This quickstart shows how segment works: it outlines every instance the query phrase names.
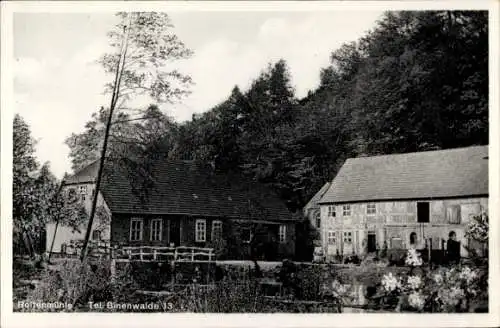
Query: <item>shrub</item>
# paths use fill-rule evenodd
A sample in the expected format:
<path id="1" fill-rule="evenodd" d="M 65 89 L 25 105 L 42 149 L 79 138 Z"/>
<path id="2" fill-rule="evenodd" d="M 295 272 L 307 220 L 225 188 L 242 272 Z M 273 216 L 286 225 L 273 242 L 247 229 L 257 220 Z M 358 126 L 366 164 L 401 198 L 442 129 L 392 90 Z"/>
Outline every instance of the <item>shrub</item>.
<path id="1" fill-rule="evenodd" d="M 47 303 L 58 302 L 69 304 L 69 307 L 64 310 L 69 311 L 83 311 L 88 310 L 88 302 L 104 302 L 114 300 L 130 302 L 131 296 L 138 287 L 137 283 L 131 278 L 131 268 L 127 267 L 119 272 L 115 279 L 111 279 L 110 265 L 109 260 L 89 261 L 82 262 L 73 260 L 66 260 L 58 265 L 57 269 L 47 269 L 41 275 L 40 284 L 26 295 L 26 301 L 38 301 L 42 300 Z M 37 311 L 37 309 L 31 309 L 28 311 Z"/>
<path id="2" fill-rule="evenodd" d="M 379 301 L 380 306 L 386 305 L 400 311 L 433 312 L 472 312 L 487 303 L 488 295 L 487 296 L 488 285 L 487 280 L 488 270 L 480 267 L 474 268 L 460 264 L 449 267 L 441 267 L 433 270 L 428 268 L 420 268 L 421 262 L 417 253 L 409 250 L 406 261 L 411 267 L 408 273 L 396 276 L 391 273 L 385 274 L 381 281 L 381 292 L 382 296 Z"/>

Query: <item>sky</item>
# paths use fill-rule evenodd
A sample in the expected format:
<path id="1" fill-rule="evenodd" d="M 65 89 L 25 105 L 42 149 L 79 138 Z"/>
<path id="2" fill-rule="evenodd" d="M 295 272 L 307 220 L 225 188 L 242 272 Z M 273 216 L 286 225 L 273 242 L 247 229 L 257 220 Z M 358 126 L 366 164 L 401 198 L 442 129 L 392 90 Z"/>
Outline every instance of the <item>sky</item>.
<path id="1" fill-rule="evenodd" d="M 328 65 L 330 53 L 346 42 L 355 41 L 371 29 L 382 15 L 381 11 L 355 11 L 289 12 L 266 11 L 260 12 L 197 12 L 178 11 L 170 13 L 176 35 L 194 52 L 193 56 L 182 64 L 183 72 L 191 75 L 195 85 L 191 87 L 191 94 L 178 103 L 159 106 L 163 111 L 179 122 L 190 119 L 192 114 L 206 111 L 226 99 L 236 84 L 244 91 L 269 62 L 285 59 L 290 69 L 294 89 L 297 97 L 303 97 L 318 85 L 320 70 Z M 49 161 L 53 172 L 60 179 L 65 172 L 71 173 L 69 149 L 63 142 L 70 134 L 83 132 L 85 124 L 100 107 L 109 105 L 109 97 L 103 94 L 103 85 L 111 79 L 95 61 L 109 49 L 106 34 L 116 22 L 114 15 L 110 13 L 15 13 L 14 21 L 14 112 L 20 114 L 30 125 L 33 137 L 37 140 L 36 155 L 41 163 Z"/>

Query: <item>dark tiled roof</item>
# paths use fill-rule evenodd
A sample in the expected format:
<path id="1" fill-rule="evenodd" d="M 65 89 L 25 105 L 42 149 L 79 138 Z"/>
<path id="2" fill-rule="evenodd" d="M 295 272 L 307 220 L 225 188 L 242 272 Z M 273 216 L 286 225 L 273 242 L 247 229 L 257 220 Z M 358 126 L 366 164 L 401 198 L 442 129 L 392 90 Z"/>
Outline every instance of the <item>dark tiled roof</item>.
<path id="1" fill-rule="evenodd" d="M 305 205 L 304 210 L 308 210 L 307 209 L 316 207 L 318 204 L 318 203 L 324 194 L 327 192 L 330 185 L 330 182 L 326 182 L 316 194 L 311 198 L 309 202 Z"/>
<path id="2" fill-rule="evenodd" d="M 322 198 L 320 203 L 336 203 L 375 200 L 409 199 L 439 198 L 488 195 L 488 146 L 474 146 L 465 148 L 378 156 L 354 158 L 348 159 L 344 164 L 333 181 L 331 186 Z"/>
<path id="3" fill-rule="evenodd" d="M 140 170 L 134 169 L 129 165 L 120 164 L 108 165 L 105 170 L 101 186 L 101 191 L 111 211 L 117 213 L 160 214 L 179 214 L 271 220 L 292 220 L 292 215 L 276 194 L 261 184 L 249 180 L 236 173 L 229 174 L 215 173 L 212 167 L 189 162 L 156 161 L 150 165 L 148 172 L 149 178 L 138 177 Z"/>

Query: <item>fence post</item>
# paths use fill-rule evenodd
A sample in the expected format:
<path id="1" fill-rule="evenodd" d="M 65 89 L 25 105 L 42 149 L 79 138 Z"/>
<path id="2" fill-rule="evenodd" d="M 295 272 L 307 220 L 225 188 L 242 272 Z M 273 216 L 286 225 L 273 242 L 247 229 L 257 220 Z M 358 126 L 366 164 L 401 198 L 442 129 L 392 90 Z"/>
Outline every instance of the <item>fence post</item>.
<path id="1" fill-rule="evenodd" d="M 111 282 L 113 283 L 115 282 L 116 272 L 116 261 L 114 251 L 111 247 L 110 254 L 110 274 Z"/>
<path id="2" fill-rule="evenodd" d="M 153 260 L 156 261 L 157 257 L 157 251 L 155 247 L 153 250 Z"/>
<path id="3" fill-rule="evenodd" d="M 139 247 L 140 253 L 140 259 L 142 263 L 143 260 L 143 248 L 141 247 Z"/>
<path id="4" fill-rule="evenodd" d="M 431 255 L 432 251 L 431 253 L 432 247 L 432 239 L 433 238 L 429 237 L 429 243 L 428 252 L 428 256 L 429 266 L 431 266 Z"/>
<path id="5" fill-rule="evenodd" d="M 194 262 L 194 250 L 192 247 L 191 252 L 191 261 Z"/>

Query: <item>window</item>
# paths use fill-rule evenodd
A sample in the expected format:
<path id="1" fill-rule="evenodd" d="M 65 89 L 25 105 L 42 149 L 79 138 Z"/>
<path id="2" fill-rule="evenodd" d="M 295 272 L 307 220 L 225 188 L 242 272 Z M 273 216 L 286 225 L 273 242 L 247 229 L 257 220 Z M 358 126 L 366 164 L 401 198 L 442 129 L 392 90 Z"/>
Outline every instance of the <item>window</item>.
<path id="1" fill-rule="evenodd" d="M 343 216 L 351 216 L 351 209 L 350 205 L 343 205 Z"/>
<path id="2" fill-rule="evenodd" d="M 369 215 L 375 215 L 376 213 L 376 204 L 367 204 L 366 210 L 366 214 Z"/>
<path id="3" fill-rule="evenodd" d="M 138 241 L 142 240 L 143 232 L 143 219 L 136 218 L 132 218 L 131 220 L 130 227 L 130 240 L 133 241 Z"/>
<path id="4" fill-rule="evenodd" d="M 328 231 L 328 244 L 336 244 L 336 235 L 335 231 Z"/>
<path id="5" fill-rule="evenodd" d="M 279 228 L 279 239 L 280 243 L 282 243 L 286 242 L 286 225 L 280 225 Z"/>
<path id="6" fill-rule="evenodd" d="M 460 205 L 455 205 L 447 207 L 446 212 L 447 219 L 448 223 L 453 224 L 460 224 L 461 219 L 460 208 L 461 210 Z"/>
<path id="7" fill-rule="evenodd" d="M 87 186 L 85 185 L 80 185 L 79 188 L 79 192 L 81 199 L 81 200 L 85 201 L 87 192 Z"/>
<path id="8" fill-rule="evenodd" d="M 212 223 L 212 241 L 218 240 L 222 239 L 222 222 L 217 220 L 214 220 Z"/>
<path id="9" fill-rule="evenodd" d="M 74 202 L 78 200 L 78 196 L 76 191 L 75 188 L 69 188 L 67 192 L 67 196 L 70 202 Z"/>
<path id="10" fill-rule="evenodd" d="M 328 217 L 336 217 L 336 207 L 333 205 L 329 206 L 328 207 Z"/>
<path id="11" fill-rule="evenodd" d="M 205 242 L 206 240 L 206 220 L 204 219 L 200 219 L 195 221 L 195 241 L 198 242 Z"/>
<path id="12" fill-rule="evenodd" d="M 250 243 L 252 237 L 251 230 L 250 228 L 246 227 L 244 228 L 242 228 L 240 236 L 241 240 L 245 243 Z"/>
<path id="13" fill-rule="evenodd" d="M 344 232 L 344 242 L 347 243 L 352 243 L 352 232 Z"/>
<path id="14" fill-rule="evenodd" d="M 420 223 L 424 223 L 429 222 L 430 214 L 430 209 L 429 202 L 418 202 L 417 205 L 417 221 Z"/>
<path id="15" fill-rule="evenodd" d="M 417 234 L 414 232 L 413 231 L 410 235 L 410 245 L 416 245 L 417 243 Z"/>
<path id="16" fill-rule="evenodd" d="M 402 243 L 402 239 L 398 237 L 393 237 L 391 240 L 391 248 L 396 249 L 402 249 L 403 247 Z"/>
<path id="17" fill-rule="evenodd" d="M 321 220 L 320 213 L 316 213 L 315 217 L 315 221 L 316 227 L 317 228 L 319 229 L 321 226 Z"/>
<path id="18" fill-rule="evenodd" d="M 92 240 L 101 240 L 101 231 L 99 230 L 93 230 L 92 233 Z"/>
<path id="19" fill-rule="evenodd" d="M 162 236 L 163 220 L 161 219 L 153 219 L 151 220 L 150 239 L 152 241 L 160 241 L 162 240 Z"/>

